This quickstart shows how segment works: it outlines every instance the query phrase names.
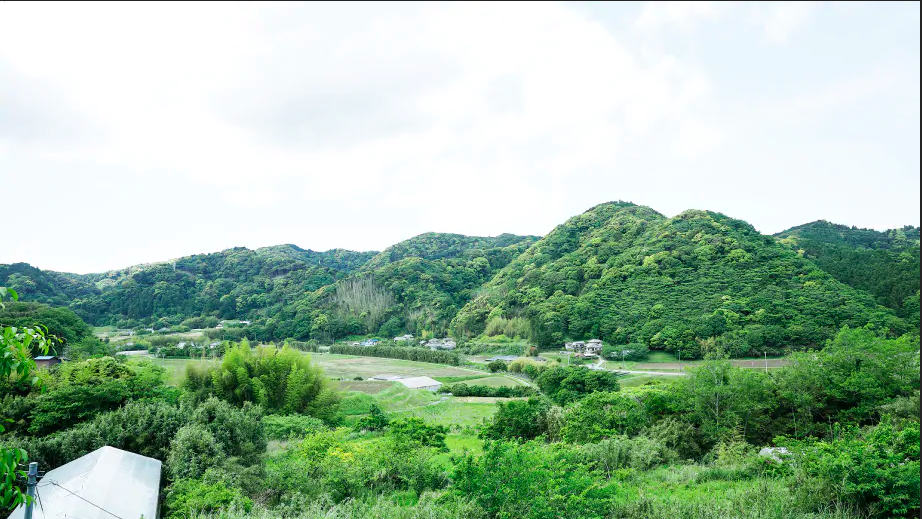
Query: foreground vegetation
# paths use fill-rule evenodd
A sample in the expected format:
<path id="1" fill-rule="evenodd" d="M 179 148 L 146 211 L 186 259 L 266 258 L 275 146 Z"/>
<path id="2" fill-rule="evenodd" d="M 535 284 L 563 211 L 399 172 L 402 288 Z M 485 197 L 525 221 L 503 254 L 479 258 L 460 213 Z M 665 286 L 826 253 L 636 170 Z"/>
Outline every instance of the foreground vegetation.
<path id="1" fill-rule="evenodd" d="M 717 348 L 684 377 L 623 389 L 615 373 L 529 362 L 519 373 L 537 387 L 516 386 L 525 398 L 495 398 L 488 393 L 513 390 L 478 384 L 478 374 L 444 379 L 469 396 L 444 396 L 394 385 L 370 392 L 341 392 L 305 354 L 288 348 L 252 348 L 246 343 L 231 345 L 220 363 L 191 362 L 179 388 L 168 385 L 166 370 L 150 362 L 102 356 L 38 372 L 38 386 L 22 376 L 3 380 L 0 414 L 12 420 L 0 439 L 7 448 L 23 449 L 47 471 L 106 444 L 163 460 L 163 516 L 167 518 L 430 518 L 658 518 L 675 517 L 830 518 L 911 517 L 919 512 L 919 344 L 917 336 L 890 338 L 870 327 L 842 330 L 820 351 L 792 355 L 790 365 L 767 372 L 734 367 Z M 788 451 L 760 457 L 764 446 L 784 447 Z M 20 340 L 5 338 L 5 349 Z"/>

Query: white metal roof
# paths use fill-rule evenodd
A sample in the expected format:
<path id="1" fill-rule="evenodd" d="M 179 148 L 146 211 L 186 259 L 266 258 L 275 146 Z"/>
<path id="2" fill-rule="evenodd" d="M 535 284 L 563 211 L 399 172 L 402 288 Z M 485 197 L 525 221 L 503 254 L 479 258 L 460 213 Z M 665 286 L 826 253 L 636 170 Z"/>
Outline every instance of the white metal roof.
<path id="1" fill-rule="evenodd" d="M 156 519 L 161 469 L 161 461 L 112 447 L 106 446 L 46 473 L 36 487 L 38 497 L 33 504 L 33 519 L 62 519 L 69 518 L 92 519 L 111 519 L 115 516 L 124 519 Z M 21 505 L 10 515 L 8 519 L 20 519 L 24 517 L 25 507 Z"/>
<path id="2" fill-rule="evenodd" d="M 421 388 L 437 386 L 441 386 L 442 383 L 426 376 L 419 377 L 410 377 L 397 380 L 400 383 L 409 388 Z"/>

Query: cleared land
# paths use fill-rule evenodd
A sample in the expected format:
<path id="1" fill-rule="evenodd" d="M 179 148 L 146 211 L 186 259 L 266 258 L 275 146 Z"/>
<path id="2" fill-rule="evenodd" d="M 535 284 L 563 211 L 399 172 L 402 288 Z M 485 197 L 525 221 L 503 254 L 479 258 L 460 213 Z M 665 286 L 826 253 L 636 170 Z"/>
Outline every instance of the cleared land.
<path id="1" fill-rule="evenodd" d="M 439 364 L 435 364 L 395 359 L 372 357 L 364 357 L 324 353 L 318 354 L 311 354 L 312 361 L 321 366 L 329 377 L 350 379 L 360 376 L 364 378 L 368 378 L 379 375 L 427 376 L 431 377 L 444 376 L 468 376 L 479 373 L 478 371 Z"/>

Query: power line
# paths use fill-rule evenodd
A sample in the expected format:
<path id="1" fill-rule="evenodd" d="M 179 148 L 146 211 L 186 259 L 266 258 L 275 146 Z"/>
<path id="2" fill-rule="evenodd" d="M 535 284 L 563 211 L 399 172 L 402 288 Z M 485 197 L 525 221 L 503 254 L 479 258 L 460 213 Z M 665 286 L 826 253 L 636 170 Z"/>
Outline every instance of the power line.
<path id="1" fill-rule="evenodd" d="M 54 481 L 49 481 L 49 483 L 58 487 L 64 490 L 74 496 L 101 510 L 118 519 L 124 519 L 119 516 L 90 501 L 77 494 L 62 486 Z"/>

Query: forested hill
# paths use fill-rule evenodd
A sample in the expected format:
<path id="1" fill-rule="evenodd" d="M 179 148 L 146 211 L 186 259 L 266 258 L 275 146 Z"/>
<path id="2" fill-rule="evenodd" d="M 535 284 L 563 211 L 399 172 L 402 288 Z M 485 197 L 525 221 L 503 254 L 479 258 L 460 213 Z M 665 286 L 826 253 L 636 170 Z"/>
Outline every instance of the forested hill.
<path id="1" fill-rule="evenodd" d="M 813 261 L 819 267 L 838 280 L 851 286 L 872 293 L 879 303 L 895 310 L 897 314 L 910 320 L 918 327 L 920 275 L 920 228 L 911 226 L 883 231 L 844 226 L 824 221 L 818 221 L 789 229 L 776 235 L 784 245 Z"/>
<path id="2" fill-rule="evenodd" d="M 80 317 L 92 324 L 117 324 L 124 326 L 179 324 L 182 320 L 203 315 L 213 315 L 220 318 L 244 318 L 252 315 L 255 310 L 268 311 L 304 297 L 308 293 L 348 275 L 365 264 L 377 252 L 356 252 L 337 249 L 320 253 L 290 245 L 280 245 L 254 250 L 239 247 L 215 253 L 189 256 L 166 262 L 141 265 L 99 274 L 76 275 L 41 270 L 26 264 L 0 265 L 0 285 L 15 288 L 23 301 L 33 301 L 71 307 Z"/>
<path id="3" fill-rule="evenodd" d="M 691 210 L 671 219 L 647 207 L 615 201 L 595 207 L 561 225 L 543 238 L 505 234 L 491 238 L 439 233 L 425 233 L 376 252 L 332 251 L 316 252 L 288 244 L 252 250 L 241 247 L 98 274 L 80 275 L 43 271 L 23 263 L 0 266 L 0 285 L 17 289 L 22 300 L 68 307 L 89 324 L 128 327 L 198 326 L 221 319 L 247 319 L 254 323 L 244 331 L 252 340 L 329 339 L 358 334 L 442 336 L 449 333 L 459 338 L 498 333 L 517 335 L 542 346 L 559 346 L 563 341 L 598 337 L 612 344 L 643 343 L 652 348 L 681 352 L 684 357 L 699 357 L 705 349 L 724 343 L 737 355 L 780 351 L 784 348 L 819 345 L 845 324 L 858 327 L 870 323 L 895 334 L 918 326 L 918 290 L 919 262 L 918 227 L 881 232 L 816 222 L 795 228 L 774 237 L 760 234 L 750 224 L 714 212 Z"/>
<path id="4" fill-rule="evenodd" d="M 748 223 L 708 211 L 690 210 L 670 219 L 649 208 L 620 202 L 599 205 L 559 226 L 496 275 L 478 297 L 459 312 L 452 325 L 457 334 L 469 336 L 484 333 L 491 321 L 524 318 L 530 322 L 532 340 L 543 346 L 561 344 L 564 340 L 597 337 L 616 344 L 643 342 L 651 347 L 682 352 L 683 357 L 698 357 L 703 350 L 722 342 L 736 355 L 778 351 L 787 346 L 818 346 L 843 325 L 861 326 L 870 323 L 900 334 L 908 325 L 867 294 L 841 283 L 770 236 L 761 235 Z"/>
<path id="5" fill-rule="evenodd" d="M 479 287 L 538 238 L 506 234 L 495 237 L 471 237 L 449 234 L 427 233 L 396 244 L 383 253 L 334 250 L 319 253 L 288 244 L 252 250 L 240 247 L 209 254 L 195 255 L 164 262 L 140 265 L 100 274 L 80 275 L 43 271 L 27 264 L 0 265 L 0 285 L 15 288 L 23 300 L 71 307 L 81 318 L 94 325 L 117 325 L 121 327 L 188 325 L 200 325 L 198 317 L 211 316 L 223 319 L 247 319 L 257 322 L 251 330 L 257 339 L 306 338 L 354 333 L 418 331 L 445 334 L 452 318 Z M 364 299 L 362 291 L 371 290 L 372 297 Z"/>
<path id="6" fill-rule="evenodd" d="M 375 269 L 410 257 L 428 260 L 448 259 L 457 257 L 477 251 L 499 250 L 524 242 L 530 244 L 538 240 L 538 236 L 522 236 L 510 234 L 504 234 L 494 237 L 480 237 L 446 233 L 424 233 L 389 247 L 372 258 L 366 265 L 366 269 Z"/>

